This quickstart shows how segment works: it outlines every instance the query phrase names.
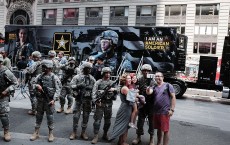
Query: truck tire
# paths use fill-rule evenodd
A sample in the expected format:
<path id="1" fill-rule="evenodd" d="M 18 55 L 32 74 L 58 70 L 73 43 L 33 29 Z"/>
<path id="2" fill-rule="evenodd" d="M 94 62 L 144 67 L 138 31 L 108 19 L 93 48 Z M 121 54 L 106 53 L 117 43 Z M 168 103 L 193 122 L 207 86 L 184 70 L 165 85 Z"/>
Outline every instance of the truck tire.
<path id="1" fill-rule="evenodd" d="M 185 92 L 186 90 L 186 89 L 185 85 L 180 82 L 176 81 L 172 81 L 174 82 L 171 82 L 172 86 L 174 87 L 176 98 L 181 98 Z"/>

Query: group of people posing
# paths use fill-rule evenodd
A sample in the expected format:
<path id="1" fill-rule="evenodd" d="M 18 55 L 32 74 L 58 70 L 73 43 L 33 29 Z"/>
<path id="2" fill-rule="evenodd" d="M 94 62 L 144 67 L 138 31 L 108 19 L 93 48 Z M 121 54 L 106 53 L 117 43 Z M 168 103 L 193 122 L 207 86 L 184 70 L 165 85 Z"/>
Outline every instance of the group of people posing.
<path id="1" fill-rule="evenodd" d="M 84 61 L 79 67 L 74 57 L 71 57 L 67 60 L 61 59 L 58 62 L 55 58 L 57 52 L 49 50 L 48 57 L 50 58 L 41 60 L 41 53 L 35 50 L 32 55 L 33 64 L 22 71 L 26 74 L 30 96 L 31 104 L 31 109 L 28 114 L 36 116 L 35 130 L 30 139 L 32 141 L 39 139 L 39 130 L 43 119 L 44 111 L 47 117 L 47 124 L 49 129 L 48 142 L 54 141 L 54 137 L 53 133 L 54 125 L 55 100 L 60 99 L 60 108 L 56 111 L 59 113 L 64 112 L 64 108 L 66 97 L 68 101 L 66 113 L 68 114 L 73 113 L 73 130 L 69 137 L 72 141 L 77 138 L 78 123 L 82 113 L 81 133 L 80 137 L 85 140 L 89 140 L 86 131 L 90 114 L 92 110 L 92 102 L 96 105 L 93 119 L 94 136 L 91 143 L 95 145 L 98 141 L 101 122 L 104 115 L 103 140 L 112 141 L 119 137 L 118 145 L 127 145 L 126 141 L 129 128 L 136 128 L 137 138 L 133 140 L 132 144 L 139 144 L 141 141 L 141 137 L 144 133 L 143 126 L 147 116 L 149 127 L 148 132 L 150 135 L 149 145 L 154 145 L 154 129 L 157 129 L 157 145 L 167 145 L 169 140 L 169 121 L 174 112 L 176 99 L 174 90 L 172 85 L 163 81 L 163 75 L 160 71 L 155 73 L 155 79 L 150 79 L 146 77 L 153 70 L 149 64 L 145 64 L 141 67 L 142 75 L 139 79 L 134 73 L 123 73 L 118 79 L 119 85 L 110 79 L 112 71 L 110 67 L 102 67 L 100 70 L 100 77 L 96 79 L 90 74 L 94 67 L 93 63 L 89 61 Z M 11 137 L 9 131 L 9 96 L 14 90 L 18 83 L 17 79 L 11 71 L 7 67 L 3 65 L 3 56 L 0 54 L 0 76 L 1 80 L 0 111 L 0 118 L 2 122 L 4 130 L 4 137 L 5 141 L 10 141 Z M 109 137 L 108 133 L 111 123 L 113 100 L 114 102 L 119 95 L 122 102 L 116 116 L 112 132 Z M 137 126 L 134 124 L 138 115 Z M 61 76 L 57 76 L 61 69 Z M 59 55 L 63 55 L 61 51 Z M 74 102 L 74 108 L 72 106 Z"/>
<path id="2" fill-rule="evenodd" d="M 157 145 L 167 145 L 169 141 L 169 121 L 174 112 L 176 99 L 174 90 L 172 85 L 163 81 L 164 77 L 161 72 L 156 72 L 154 79 L 148 78 L 148 74 L 153 70 L 149 64 L 144 64 L 141 69 L 142 76 L 137 78 L 136 74 L 124 72 L 121 76 L 117 76 L 117 80 L 111 80 L 111 76 L 114 72 L 114 65 L 104 65 L 103 57 L 98 57 L 96 64 L 94 57 L 89 57 L 87 61 L 83 61 L 79 66 L 74 57 L 69 57 L 68 60 L 64 57 L 64 52 L 60 51 L 56 58 L 56 52 L 52 50 L 48 52 L 48 58 L 42 60 L 40 51 L 33 51 L 31 45 L 26 43 L 25 39 L 27 34 L 25 29 L 19 30 L 19 38 L 21 38 L 18 44 L 15 59 L 18 68 L 23 71 L 26 77 L 25 83 L 28 83 L 31 104 L 31 108 L 27 113 L 36 116 L 35 127 L 34 132 L 30 138 L 33 141 L 39 138 L 39 130 L 43 119 L 44 113 L 46 113 L 49 132 L 48 141 L 53 143 L 54 139 L 53 131 L 54 125 L 55 100 L 59 100 L 60 104 L 60 108 L 58 108 L 57 113 L 63 113 L 66 99 L 68 100 L 66 114 L 73 114 L 73 129 L 70 135 L 70 140 L 77 139 L 77 131 L 81 113 L 82 115 L 81 132 L 80 137 L 85 140 L 89 139 L 86 131 L 90 114 L 94 105 L 95 105 L 93 129 L 94 135 L 91 143 L 95 145 L 98 141 L 101 121 L 104 116 L 104 125 L 102 139 L 109 141 L 119 138 L 118 145 L 127 145 L 126 141 L 128 134 L 128 129 L 132 128 L 136 129 L 137 138 L 131 143 L 135 145 L 141 143 L 141 137 L 144 133 L 143 127 L 147 117 L 149 127 L 148 132 L 150 136 L 149 145 L 154 145 L 154 129 L 157 129 Z M 0 57 L 0 117 L 4 130 L 4 141 L 10 141 L 11 137 L 9 131 L 9 97 L 14 91 L 18 83 L 17 79 L 11 69 L 4 52 Z M 111 135 L 107 135 L 111 125 L 112 109 L 113 103 L 117 98 L 119 95 L 121 103 L 116 116 Z M 103 34 L 103 38 L 108 35 L 115 45 L 117 42 L 117 36 L 110 32 Z M 137 116 L 138 116 L 137 125 L 135 125 Z"/>

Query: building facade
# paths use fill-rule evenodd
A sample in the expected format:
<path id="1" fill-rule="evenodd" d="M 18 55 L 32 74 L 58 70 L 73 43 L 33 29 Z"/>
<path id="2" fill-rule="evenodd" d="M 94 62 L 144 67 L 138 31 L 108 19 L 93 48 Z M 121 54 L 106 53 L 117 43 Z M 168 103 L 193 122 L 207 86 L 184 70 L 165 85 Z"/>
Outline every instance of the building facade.
<path id="1" fill-rule="evenodd" d="M 49 25 L 97 25 L 101 26 L 116 25 L 141 26 L 173 26 L 178 27 L 178 33 L 184 34 L 188 36 L 187 55 L 187 64 L 198 64 L 200 55 L 209 56 L 215 56 L 221 59 L 224 39 L 230 29 L 230 0 L 190 0 L 192 1 L 184 0 L 174 0 L 173 2 L 170 0 L 0 0 L 0 19 L 4 21 L 0 21 L 0 32 L 4 34 L 4 25 L 9 24 Z"/>

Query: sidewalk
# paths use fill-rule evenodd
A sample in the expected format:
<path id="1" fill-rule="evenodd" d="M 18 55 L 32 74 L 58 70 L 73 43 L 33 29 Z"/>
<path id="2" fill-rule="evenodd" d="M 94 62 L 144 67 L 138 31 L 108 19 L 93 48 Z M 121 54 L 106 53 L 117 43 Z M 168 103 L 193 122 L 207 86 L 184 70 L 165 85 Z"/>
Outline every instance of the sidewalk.
<path id="1" fill-rule="evenodd" d="M 206 90 L 200 89 L 188 88 L 184 95 L 183 94 L 182 100 L 183 98 L 186 99 L 192 99 L 201 101 L 214 102 L 225 104 L 226 104 L 230 105 L 230 99 L 222 98 L 222 92 L 218 92 L 213 90 Z"/>

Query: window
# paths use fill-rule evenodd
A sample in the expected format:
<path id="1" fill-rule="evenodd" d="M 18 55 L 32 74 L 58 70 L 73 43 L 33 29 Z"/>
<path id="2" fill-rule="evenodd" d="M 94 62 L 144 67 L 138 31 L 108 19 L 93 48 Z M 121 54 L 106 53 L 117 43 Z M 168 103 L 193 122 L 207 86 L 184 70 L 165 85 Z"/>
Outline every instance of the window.
<path id="1" fill-rule="evenodd" d="M 44 0 L 44 3 L 49 3 L 49 0 Z"/>
<path id="2" fill-rule="evenodd" d="M 57 12 L 57 10 L 55 9 L 44 9 L 43 12 L 43 18 L 48 19 L 52 18 L 50 19 L 55 18 L 56 18 Z"/>
<path id="3" fill-rule="evenodd" d="M 171 27 L 175 27 L 177 29 L 177 33 L 180 34 L 185 34 L 185 24 L 173 24 L 169 23 L 171 24 L 165 24 L 165 26 Z"/>
<path id="4" fill-rule="evenodd" d="M 70 0 L 65 0 L 65 2 L 70 2 Z"/>
<path id="5" fill-rule="evenodd" d="M 196 5 L 196 14 L 197 16 L 202 15 L 218 15 L 219 13 L 219 4 L 211 4 L 207 5 Z"/>
<path id="6" fill-rule="evenodd" d="M 75 18 L 79 16 L 79 9 L 77 8 L 67 8 L 65 9 L 64 10 L 64 18 Z"/>
<path id="7" fill-rule="evenodd" d="M 199 42 L 194 42 L 194 46 L 193 53 L 206 54 L 216 54 L 216 43 Z"/>
<path id="8" fill-rule="evenodd" d="M 102 17 L 103 12 L 103 8 L 99 7 L 97 8 L 86 8 L 86 17 Z"/>
<path id="9" fill-rule="evenodd" d="M 58 0 L 53 0 L 53 2 L 58 2 Z"/>
<path id="10" fill-rule="evenodd" d="M 217 24 L 198 24 L 196 25 L 195 26 L 195 35 L 217 35 L 218 31 L 217 33 L 218 30 L 217 29 Z"/>
<path id="11" fill-rule="evenodd" d="M 110 12 L 110 16 L 113 17 L 119 16 L 128 17 L 128 15 L 129 7 L 111 7 Z"/>
<path id="12" fill-rule="evenodd" d="M 136 16 L 156 16 L 156 6 L 137 6 L 137 9 Z"/>
<path id="13" fill-rule="evenodd" d="M 165 8 L 165 16 L 182 16 L 186 15 L 186 5 L 166 5 Z"/>

